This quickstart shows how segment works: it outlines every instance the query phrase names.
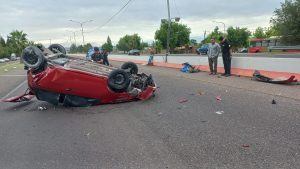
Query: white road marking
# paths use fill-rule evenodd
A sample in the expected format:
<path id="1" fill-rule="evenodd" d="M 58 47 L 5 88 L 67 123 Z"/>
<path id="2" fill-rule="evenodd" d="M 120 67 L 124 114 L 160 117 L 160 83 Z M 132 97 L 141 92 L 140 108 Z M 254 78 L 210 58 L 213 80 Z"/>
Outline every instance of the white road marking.
<path id="1" fill-rule="evenodd" d="M 27 80 L 26 80 L 20 84 L 15 88 L 8 93 L 8 94 L 1 98 L 1 100 L 7 97 L 13 93 L 21 87 L 26 83 L 27 83 Z"/>
<path id="2" fill-rule="evenodd" d="M 0 75 L 0 77 L 26 77 L 28 75 Z"/>

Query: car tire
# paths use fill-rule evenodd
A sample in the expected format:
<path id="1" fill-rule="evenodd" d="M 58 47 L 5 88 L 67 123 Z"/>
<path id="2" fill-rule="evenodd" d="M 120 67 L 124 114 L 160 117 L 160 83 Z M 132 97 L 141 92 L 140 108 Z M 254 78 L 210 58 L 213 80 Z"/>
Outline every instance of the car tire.
<path id="1" fill-rule="evenodd" d="M 66 54 L 66 50 L 65 49 L 62 45 L 58 44 L 53 44 L 49 46 L 48 49 L 50 50 L 54 53 L 58 53 L 58 51 L 63 54 Z"/>
<path id="2" fill-rule="evenodd" d="M 138 72 L 138 67 L 135 63 L 131 62 L 128 62 L 124 63 L 121 67 L 121 69 L 128 70 L 129 68 L 129 72 L 132 74 L 137 74 Z"/>
<path id="3" fill-rule="evenodd" d="M 45 59 L 42 52 L 38 47 L 34 46 L 28 46 L 30 47 L 26 47 L 22 52 L 22 60 L 25 65 L 30 68 L 37 69 L 44 63 Z"/>
<path id="4" fill-rule="evenodd" d="M 117 69 L 112 71 L 111 71 L 108 77 L 108 86 L 111 90 L 115 92 L 120 93 L 127 91 L 127 89 L 130 83 L 130 81 L 128 73 L 121 69 Z"/>

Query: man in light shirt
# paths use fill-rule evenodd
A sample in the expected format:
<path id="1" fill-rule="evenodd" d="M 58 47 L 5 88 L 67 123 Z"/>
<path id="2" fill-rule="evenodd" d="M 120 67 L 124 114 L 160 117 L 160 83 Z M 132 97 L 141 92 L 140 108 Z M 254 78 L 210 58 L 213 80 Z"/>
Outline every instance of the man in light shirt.
<path id="1" fill-rule="evenodd" d="M 218 43 L 217 44 L 215 39 L 213 36 L 211 39 L 211 42 L 208 47 L 208 59 L 210 70 L 210 75 L 216 75 L 217 73 L 217 68 L 218 56 L 221 51 L 220 45 Z"/>

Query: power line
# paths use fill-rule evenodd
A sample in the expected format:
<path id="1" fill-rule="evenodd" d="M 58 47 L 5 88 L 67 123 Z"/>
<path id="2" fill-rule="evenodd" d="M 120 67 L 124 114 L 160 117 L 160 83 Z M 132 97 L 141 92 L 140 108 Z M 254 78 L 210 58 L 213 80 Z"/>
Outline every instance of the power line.
<path id="1" fill-rule="evenodd" d="M 177 5 L 176 0 L 173 0 L 173 1 L 175 5 L 176 10 L 180 18 L 181 18 L 181 14 L 179 10 L 178 9 Z"/>
<path id="2" fill-rule="evenodd" d="M 103 24 L 99 27 L 94 30 L 86 32 L 84 33 L 89 33 L 97 31 L 97 30 L 102 28 L 103 27 L 107 24 L 116 16 L 127 6 L 128 6 L 131 1 L 134 1 L 132 0 L 128 0 L 117 12 L 113 15 Z"/>

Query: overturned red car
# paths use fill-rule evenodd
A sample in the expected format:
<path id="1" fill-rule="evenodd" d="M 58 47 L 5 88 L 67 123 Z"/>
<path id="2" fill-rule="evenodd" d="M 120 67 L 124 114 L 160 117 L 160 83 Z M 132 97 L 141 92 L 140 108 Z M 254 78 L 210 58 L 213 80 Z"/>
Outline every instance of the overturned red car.
<path id="1" fill-rule="evenodd" d="M 153 96 L 156 89 L 156 86 L 151 75 L 147 75 L 143 73 L 138 73 L 138 69 L 137 65 L 131 62 L 127 62 L 122 65 L 121 69 L 100 64 L 85 60 L 67 56 L 64 47 L 58 44 L 52 44 L 48 49 L 41 46 L 30 46 L 24 49 L 22 55 L 22 59 L 27 70 L 28 90 L 22 95 L 2 100 L 6 102 L 18 102 L 31 100 L 35 95 L 38 100 L 46 101 L 55 105 L 74 106 L 88 106 L 101 104 L 114 103 L 137 100 L 145 100 Z"/>

